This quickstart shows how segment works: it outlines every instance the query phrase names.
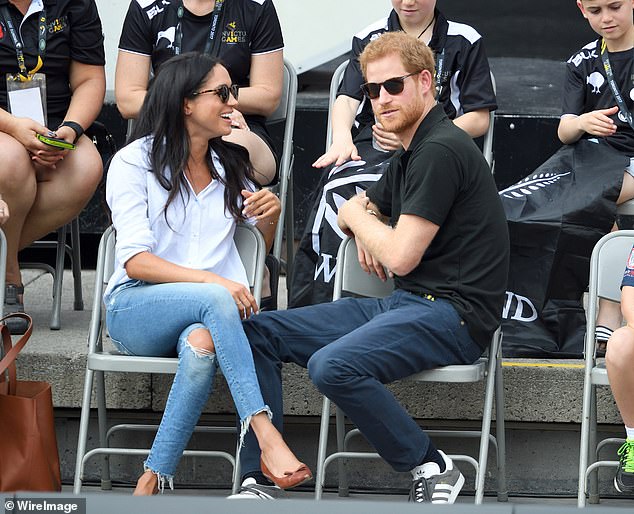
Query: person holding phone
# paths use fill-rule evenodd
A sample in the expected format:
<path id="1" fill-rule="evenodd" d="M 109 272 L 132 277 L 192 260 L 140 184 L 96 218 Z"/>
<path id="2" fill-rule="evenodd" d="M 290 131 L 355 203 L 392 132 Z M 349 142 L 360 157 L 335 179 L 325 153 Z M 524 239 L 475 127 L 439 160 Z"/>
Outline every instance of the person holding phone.
<path id="1" fill-rule="evenodd" d="M 101 23 L 94 0 L 0 0 L 0 26 L 4 35 L 0 39 L 0 144 L 2 155 L 0 162 L 0 223 L 7 239 L 7 266 L 4 313 L 24 311 L 23 295 L 24 289 L 18 262 L 18 251 L 76 217 L 92 196 L 101 178 L 102 164 L 100 156 L 93 143 L 82 132 L 95 121 L 101 109 L 105 95 L 104 50 Z M 13 334 L 23 333 L 27 326 L 21 319 L 12 319 L 8 324 Z"/>

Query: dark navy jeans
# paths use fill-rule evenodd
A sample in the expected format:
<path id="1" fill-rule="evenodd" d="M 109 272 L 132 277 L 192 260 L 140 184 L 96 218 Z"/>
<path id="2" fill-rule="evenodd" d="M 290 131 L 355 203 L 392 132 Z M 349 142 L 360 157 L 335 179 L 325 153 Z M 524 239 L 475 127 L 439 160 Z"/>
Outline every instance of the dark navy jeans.
<path id="1" fill-rule="evenodd" d="M 264 400 L 272 410 L 274 424 L 281 432 L 283 415 L 281 373 L 282 363 L 292 362 L 308 369 L 310 377 L 318 389 L 344 411 L 385 460 L 397 471 L 408 471 L 421 463 L 428 450 L 429 438 L 384 385 L 423 370 L 445 365 L 473 363 L 483 352 L 471 337 L 466 326 L 450 302 L 439 299 L 433 301 L 402 290 L 398 290 L 384 299 L 346 298 L 335 302 L 282 311 L 261 313 L 245 321 L 243 325 L 252 348 L 256 370 Z M 242 474 L 259 470 L 260 451 L 255 436 L 248 432 L 241 454 Z"/>

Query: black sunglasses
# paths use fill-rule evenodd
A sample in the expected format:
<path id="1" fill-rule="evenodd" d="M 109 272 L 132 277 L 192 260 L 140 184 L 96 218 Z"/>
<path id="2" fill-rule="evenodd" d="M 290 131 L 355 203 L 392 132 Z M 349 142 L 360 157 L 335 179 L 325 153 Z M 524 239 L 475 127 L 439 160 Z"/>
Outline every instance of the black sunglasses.
<path id="1" fill-rule="evenodd" d="M 239 86 L 235 84 L 228 86 L 224 84 L 214 89 L 210 89 L 194 92 L 191 96 L 197 96 L 208 93 L 213 93 L 218 95 L 222 103 L 227 103 L 229 99 L 230 93 L 237 101 L 239 93 Z"/>
<path id="2" fill-rule="evenodd" d="M 404 90 L 404 80 L 409 77 L 421 73 L 418 71 L 399 77 L 391 78 L 381 83 L 373 83 L 369 82 L 361 85 L 362 93 L 370 99 L 374 99 L 379 98 L 381 86 L 391 95 L 398 95 Z"/>

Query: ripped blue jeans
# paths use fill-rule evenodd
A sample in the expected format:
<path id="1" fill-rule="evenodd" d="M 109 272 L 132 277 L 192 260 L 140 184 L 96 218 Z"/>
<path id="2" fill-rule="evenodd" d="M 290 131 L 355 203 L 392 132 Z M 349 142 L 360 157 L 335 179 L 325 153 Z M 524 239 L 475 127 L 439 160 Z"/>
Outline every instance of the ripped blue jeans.
<path id="1" fill-rule="evenodd" d="M 168 357 L 179 356 L 178 366 L 160 425 L 144 467 L 157 475 L 161 491 L 166 481 L 173 489 L 173 474 L 211 392 L 217 365 L 221 368 L 230 389 L 241 423 L 240 441 L 244 438 L 252 416 L 264 411 L 270 415 L 270 410 L 262 399 L 250 347 L 243 330 L 236 304 L 227 289 L 215 284 L 183 283 L 150 284 L 139 281 L 129 281 L 119 286 L 105 298 L 107 327 L 112 341 L 120 352 L 130 355 Z M 207 329 L 210 333 L 215 347 L 215 353 L 191 346 L 188 339 L 191 332 L 199 328 Z"/>

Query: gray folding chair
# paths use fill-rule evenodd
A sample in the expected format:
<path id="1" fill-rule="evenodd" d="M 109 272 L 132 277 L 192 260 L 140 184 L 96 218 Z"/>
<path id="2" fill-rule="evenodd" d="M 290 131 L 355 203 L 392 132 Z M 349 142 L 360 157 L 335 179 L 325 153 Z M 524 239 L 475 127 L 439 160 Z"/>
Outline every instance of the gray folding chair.
<path id="1" fill-rule="evenodd" d="M 273 250 L 274 257 L 281 263 L 282 238 L 286 237 L 286 258 L 287 280 L 289 280 L 291 271 L 294 252 L 293 180 L 292 171 L 294 158 L 293 151 L 293 136 L 295 117 L 297 90 L 297 74 L 291 63 L 284 59 L 284 78 L 282 96 L 275 112 L 267 118 L 267 123 L 272 123 L 284 121 L 284 129 L 282 153 L 280 162 L 278 187 L 281 206 L 280 220 L 276 228 Z"/>
<path id="2" fill-rule="evenodd" d="M 20 262 L 20 267 L 27 269 L 39 269 L 51 274 L 53 281 L 53 288 L 52 292 L 53 302 L 49 326 L 51 330 L 59 330 L 61 326 L 61 300 L 65 258 L 67 254 L 70 259 L 74 288 L 74 310 L 83 310 L 84 306 L 81 281 L 80 238 L 79 220 L 76 216 L 71 222 L 57 230 L 57 240 L 38 240 L 32 243 L 28 248 L 45 249 L 56 249 L 55 268 L 46 263 L 38 262 Z M 67 237 L 68 229 L 70 229 L 70 244 L 67 243 Z"/>
<path id="3" fill-rule="evenodd" d="M 599 297 L 620 303 L 620 286 L 628 257 L 634 243 L 634 230 L 624 230 L 609 233 L 600 239 L 595 246 L 591 256 L 585 344 L 585 364 L 580 447 L 579 466 L 578 507 L 585 507 L 587 493 L 589 503 L 599 503 L 598 482 L 598 467 L 618 467 L 618 461 L 598 461 L 599 453 L 604 446 L 622 444 L 625 440 L 616 438 L 607 438 L 597 442 L 597 399 L 596 392 L 597 386 L 610 386 L 604 360 L 597 360 L 594 338 Z"/>
<path id="4" fill-rule="evenodd" d="M 82 401 L 74 483 L 74 494 L 79 494 L 82 484 L 84 467 L 87 460 L 96 455 L 103 455 L 102 478 L 102 489 L 111 489 L 109 462 L 109 455 L 147 455 L 150 449 L 132 448 L 113 448 L 109 446 L 109 438 L 114 432 L 122 430 L 156 430 L 158 425 L 132 424 L 116 425 L 108 429 L 104 372 L 176 374 L 178 358 L 126 356 L 116 352 L 110 352 L 103 349 L 103 337 L 105 316 L 102 299 L 103 292 L 114 269 L 115 236 L 113 227 L 109 227 L 103 234 L 99 247 L 91 321 L 89 331 L 85 382 Z M 266 251 L 265 241 L 257 228 L 244 224 L 237 227 L 234 239 L 247 273 L 247 277 L 255 299 L 259 304 Z M 91 396 L 94 378 L 96 378 L 96 394 L 98 414 L 99 438 L 99 447 L 86 451 Z M 233 467 L 233 491 L 236 492 L 239 482 L 239 467 L 233 455 L 222 451 L 196 450 L 185 450 L 183 455 L 189 457 L 218 457 L 226 459 Z M 227 427 L 201 427 L 196 427 L 196 432 L 215 433 L 236 433 L 235 426 Z"/>
<path id="5" fill-rule="evenodd" d="M 483 417 L 480 431 L 449 430 L 427 430 L 428 435 L 435 436 L 479 438 L 480 443 L 478 460 L 468 455 L 449 455 L 452 459 L 469 463 L 474 467 L 476 474 L 476 490 L 475 503 L 480 504 L 483 500 L 489 445 L 493 445 L 497 452 L 497 463 L 498 501 L 507 501 L 505 469 L 504 393 L 500 359 L 501 330 L 498 328 L 493 336 L 489 349 L 488 357 L 482 357 L 472 365 L 453 365 L 421 372 L 406 378 L 407 381 L 428 382 L 467 383 L 485 381 Z M 355 239 L 346 239 L 341 244 L 337 257 L 337 270 L 334 288 L 333 300 L 339 299 L 344 291 L 358 296 L 371 297 L 387 296 L 393 289 L 393 281 L 382 282 L 375 275 L 369 276 L 359 267 Z M 336 406 L 336 427 L 337 451 L 326 456 L 330 418 L 330 400 L 324 396 L 321 418 L 316 477 L 315 498 L 321 499 L 324 485 L 326 470 L 330 463 L 338 459 L 370 459 L 381 458 L 377 453 L 347 451 L 347 444 L 350 438 L 360 433 L 357 428 L 346 433 L 343 412 Z M 348 496 L 348 490 L 345 465 L 339 460 L 339 496 Z M 490 434 L 494 396 L 496 412 L 496 437 Z"/>

